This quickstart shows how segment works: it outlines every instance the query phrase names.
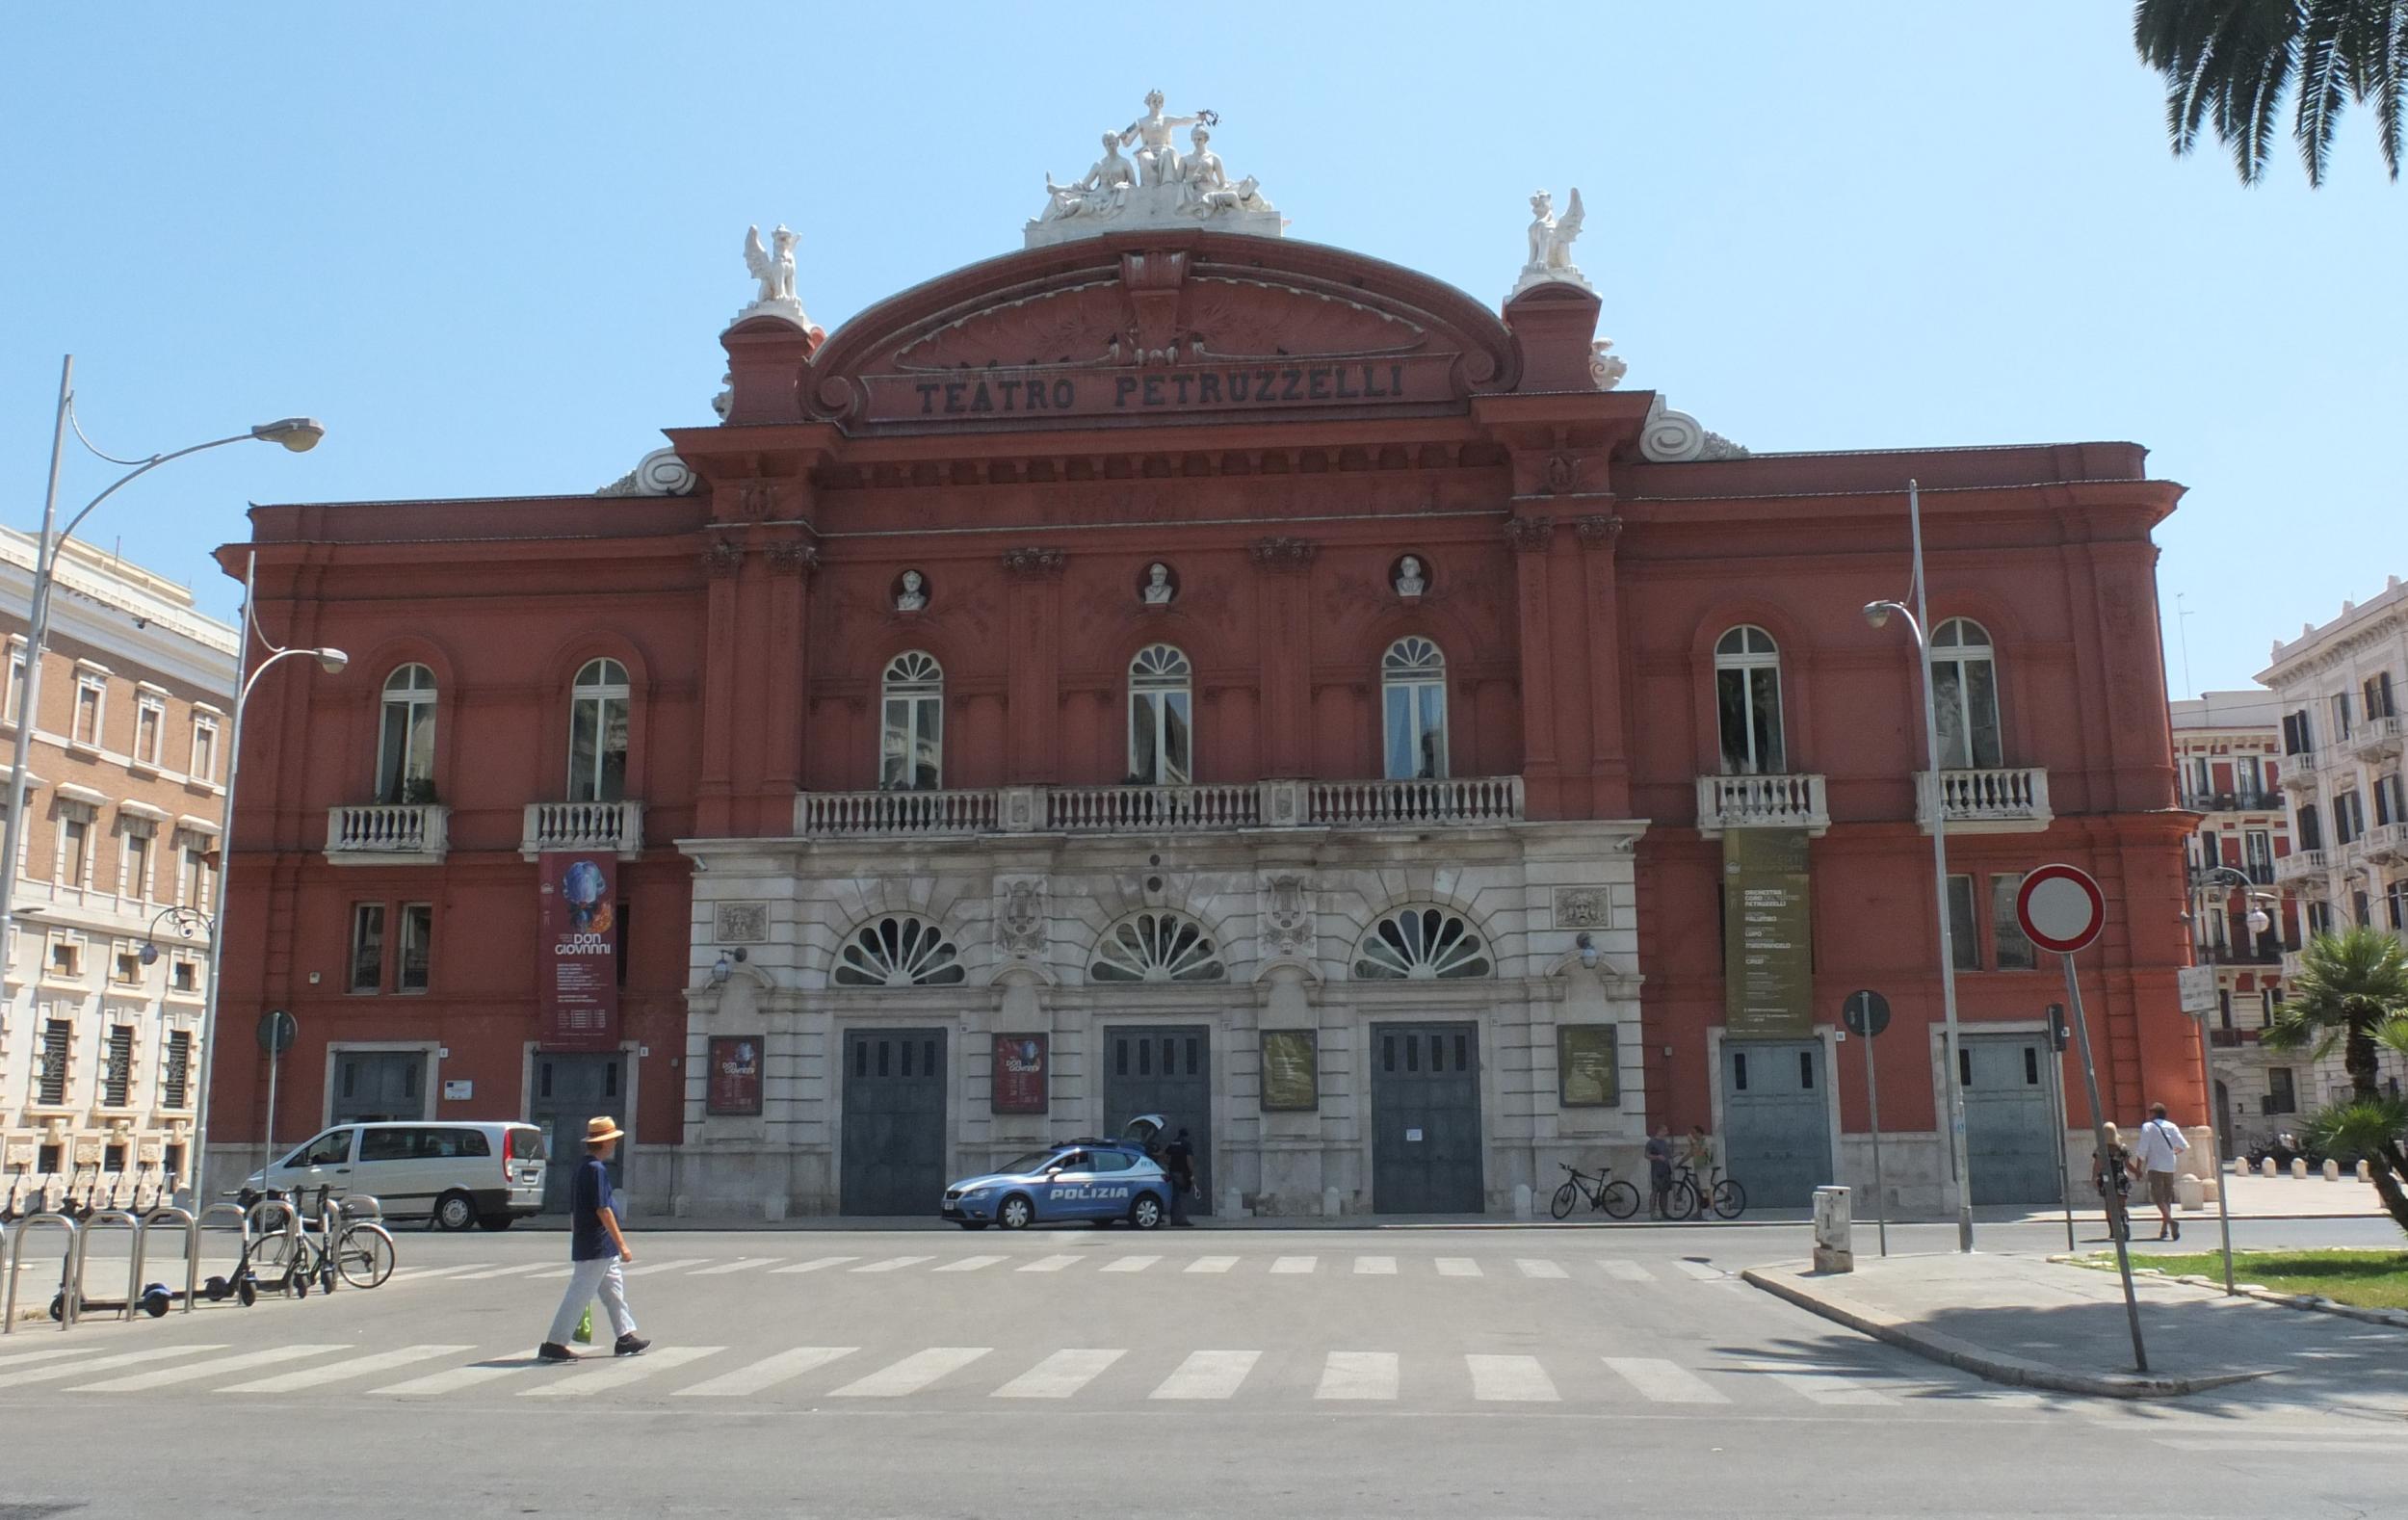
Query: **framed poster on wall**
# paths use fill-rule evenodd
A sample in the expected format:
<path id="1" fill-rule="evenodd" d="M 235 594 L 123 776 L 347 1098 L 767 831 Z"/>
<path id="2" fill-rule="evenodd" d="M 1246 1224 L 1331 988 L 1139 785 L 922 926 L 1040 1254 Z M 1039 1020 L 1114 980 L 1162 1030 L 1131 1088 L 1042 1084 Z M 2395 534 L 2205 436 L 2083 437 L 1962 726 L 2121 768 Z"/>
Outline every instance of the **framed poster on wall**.
<path id="1" fill-rule="evenodd" d="M 1043 1033 L 995 1035 L 991 1067 L 991 1110 L 998 1114 L 1043 1114 L 1049 1111 L 1048 1050 L 1049 1036 Z"/>
<path id="2" fill-rule="evenodd" d="M 1618 1104 L 1617 1026 L 1607 1024 L 1564 1025 L 1557 1027 L 1559 1101 L 1563 1107 L 1605 1107 Z"/>
<path id="3" fill-rule="evenodd" d="M 760 1115 L 763 1112 L 761 1070 L 762 1040 L 757 1036 L 712 1036 L 708 1049 L 709 1071 L 706 1097 L 706 1113 L 715 1115 Z"/>
<path id="4" fill-rule="evenodd" d="M 1261 1036 L 1261 1108 L 1268 1112 L 1300 1112 L 1318 1109 L 1318 1063 L 1317 1032 L 1308 1030 L 1264 1032 Z"/>

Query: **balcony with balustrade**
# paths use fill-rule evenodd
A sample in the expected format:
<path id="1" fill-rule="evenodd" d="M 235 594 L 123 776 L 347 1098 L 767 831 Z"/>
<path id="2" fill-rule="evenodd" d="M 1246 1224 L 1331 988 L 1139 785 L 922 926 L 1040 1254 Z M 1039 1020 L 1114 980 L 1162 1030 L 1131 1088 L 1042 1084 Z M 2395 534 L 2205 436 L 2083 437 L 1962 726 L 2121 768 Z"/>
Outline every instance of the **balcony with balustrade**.
<path id="1" fill-rule="evenodd" d="M 442 863 L 448 852 L 448 806 L 437 803 L 379 803 L 336 806 L 329 809 L 326 855 L 335 865 L 400 865 Z"/>
<path id="2" fill-rule="evenodd" d="M 954 838 L 1009 834 L 1159 835 L 1293 828 L 1392 830 L 1498 826 L 1524 821 L 1524 788 L 1519 776 L 1415 780 L 1317 781 L 1282 780 L 1244 784 L 1167 786 L 1033 786 L 966 790 L 887 791 L 798 794 L 794 832 L 800 838 Z"/>
<path id="3" fill-rule="evenodd" d="M 1809 773 L 1741 775 L 1707 775 L 1696 777 L 1697 828 L 1704 837 L 1717 837 L 1727 828 L 1768 827 L 1803 828 L 1818 838 L 1828 830 L 1830 822 L 1824 775 Z"/>
<path id="4" fill-rule="evenodd" d="M 2010 833 L 2045 831 L 2053 820 L 2046 769 L 2039 767 L 2007 767 L 1940 771 L 1938 791 L 1947 826 L 1951 833 Z M 1930 831 L 1928 773 L 1918 773 L 1918 823 L 1924 832 Z"/>
<path id="5" fill-rule="evenodd" d="M 2275 862 L 2275 878 L 2278 885 L 2299 889 L 2320 891 L 2326 885 L 2326 876 L 2331 867 L 2331 858 L 2323 849 L 2301 849 L 2280 857 Z"/>
<path id="6" fill-rule="evenodd" d="M 2378 826 L 2369 830 L 2354 843 L 2353 852 L 2362 858 L 2372 863 L 2391 864 L 2408 862 L 2408 823 L 2395 822 Z"/>
<path id="7" fill-rule="evenodd" d="M 2408 741 L 2408 725 L 2398 714 L 2367 718 L 2347 739 L 2346 747 L 2360 761 L 2372 764 L 2399 756 Z"/>
<path id="8" fill-rule="evenodd" d="M 2322 758 L 2316 751 L 2301 751 L 2284 755 L 2277 784 L 2286 792 L 2310 794 L 2312 799 L 2316 787 L 2316 773 L 2321 767 Z"/>
<path id="9" fill-rule="evenodd" d="M 525 807 L 520 852 L 529 861 L 547 852 L 610 852 L 624 860 L 638 859 L 643 847 L 643 802 L 621 800 L 532 803 Z"/>

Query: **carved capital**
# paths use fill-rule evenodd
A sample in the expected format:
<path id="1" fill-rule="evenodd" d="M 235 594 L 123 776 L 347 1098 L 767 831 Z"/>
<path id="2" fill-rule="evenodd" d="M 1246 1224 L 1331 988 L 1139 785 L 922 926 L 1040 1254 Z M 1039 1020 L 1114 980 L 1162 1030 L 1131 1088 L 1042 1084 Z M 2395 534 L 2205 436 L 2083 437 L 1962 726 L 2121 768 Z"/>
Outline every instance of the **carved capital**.
<path id="1" fill-rule="evenodd" d="M 744 549 L 732 539 L 720 538 L 702 551 L 700 558 L 703 567 L 709 575 L 716 578 L 735 575 L 741 567 L 744 556 Z"/>
<path id="2" fill-rule="evenodd" d="M 1543 552 L 1550 546 L 1554 528 L 1554 518 L 1546 514 L 1508 518 L 1505 525 L 1505 533 L 1510 547 L 1519 552 Z"/>
<path id="3" fill-rule="evenodd" d="M 1318 552 L 1319 544 L 1312 540 L 1291 537 L 1270 537 L 1255 540 L 1251 547 L 1251 553 L 1258 566 L 1269 571 L 1283 573 L 1298 573 L 1309 569 Z"/>
<path id="4" fill-rule="evenodd" d="M 1066 564 L 1067 553 L 1059 549 L 1039 547 L 1023 547 L 1005 551 L 1001 561 L 1007 573 L 1023 578 L 1052 578 L 1060 575 Z"/>
<path id="5" fill-rule="evenodd" d="M 785 540 L 772 544 L 768 550 L 769 563 L 774 571 L 807 576 L 815 572 L 819 564 L 819 554 L 815 547 L 798 541 Z"/>
<path id="6" fill-rule="evenodd" d="M 1623 519 L 1617 514 L 1600 514 L 1585 515 L 1576 519 L 1575 528 L 1584 548 L 1608 549 L 1613 546 L 1623 531 Z"/>

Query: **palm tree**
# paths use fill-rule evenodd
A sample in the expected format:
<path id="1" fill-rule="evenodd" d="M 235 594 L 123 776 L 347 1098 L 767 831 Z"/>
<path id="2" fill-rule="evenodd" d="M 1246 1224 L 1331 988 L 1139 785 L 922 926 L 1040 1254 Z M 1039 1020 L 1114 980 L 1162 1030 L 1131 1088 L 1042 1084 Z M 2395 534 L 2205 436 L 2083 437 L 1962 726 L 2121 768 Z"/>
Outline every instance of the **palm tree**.
<path id="1" fill-rule="evenodd" d="M 2319 1058 L 2339 1043 L 2353 1089 L 2350 1099 L 2327 1107 L 2316 1119 L 2311 1132 L 2327 1154 L 2354 1151 L 2367 1157 L 2372 1180 L 2390 1215 L 2408 1230 L 2408 1150 L 2403 1149 L 2403 1133 L 2408 1133 L 2408 1102 L 2378 1089 L 2378 1049 L 2387 1047 L 2408 1053 L 2408 942 L 2390 932 L 2363 926 L 2314 937 L 2304 950 L 2302 973 L 2291 981 L 2288 997 L 2261 1042 L 2276 1050 L 2314 1050 Z"/>
<path id="2" fill-rule="evenodd" d="M 2297 91 L 2292 131 L 2312 186 L 2322 185 L 2337 121 L 2347 100 L 2369 106 L 2376 114 L 2381 150 L 2392 179 L 2398 181 L 2401 162 L 2403 91 L 2408 91 L 2408 0 L 2136 0 L 2133 42 L 2143 62 L 2166 77 L 2168 132 L 2177 156 L 2190 151 L 2204 123 L 2233 151 L 2241 182 L 2254 185 L 2267 170 L 2278 107 L 2287 92 Z"/>

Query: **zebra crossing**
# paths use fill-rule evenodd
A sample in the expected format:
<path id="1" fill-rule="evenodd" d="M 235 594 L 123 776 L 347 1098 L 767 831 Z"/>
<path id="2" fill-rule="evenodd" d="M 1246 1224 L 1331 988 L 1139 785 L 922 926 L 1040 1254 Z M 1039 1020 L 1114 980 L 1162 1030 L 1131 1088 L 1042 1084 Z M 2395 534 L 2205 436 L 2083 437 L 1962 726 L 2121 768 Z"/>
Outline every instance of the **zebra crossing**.
<path id="1" fill-rule="evenodd" d="M 1561 1258 L 1400 1257 L 1394 1254 L 1208 1254 L 1181 1258 L 1156 1253 L 1055 1253 L 1032 1256 L 990 1253 L 950 1257 L 922 1252 L 892 1255 L 825 1255 L 790 1262 L 769 1257 L 641 1259 L 625 1269 L 625 1276 L 717 1278 L 748 1274 L 753 1278 L 814 1274 L 846 1275 L 1099 1272 L 1109 1274 L 1261 1274 L 1282 1277 L 1427 1278 L 1646 1284 L 1694 1282 L 1736 1286 L 1737 1276 L 1708 1261 L 1685 1258 L 1650 1263 L 1623 1257 Z M 559 1280 L 571 1274 L 568 1266 L 540 1263 L 504 1265 L 472 1262 L 400 1269 L 390 1285 Z"/>
<path id="2" fill-rule="evenodd" d="M 1298 1406 L 1579 1406 L 1590 1412 L 1640 1412 L 1657 1405 L 1734 1406 L 1806 1414 L 1844 1407 L 1899 1411 L 1919 1400 L 1989 1399 L 2031 1408 L 2036 1398 L 1944 1374 L 1883 1368 L 1845 1357 L 1786 1361 L 1706 1352 L 1701 1366 L 1638 1354 L 1273 1348 L 897 1346 L 661 1346 L 640 1357 L 618 1358 L 598 1350 L 568 1367 L 538 1363 L 525 1350 L 431 1342 L 380 1349 L 315 1342 L 243 1350 L 219 1342 L 118 1351 L 50 1347 L 0 1355 L 0 1406 L 21 1388 L 46 1401 L 106 1396 L 357 1398 L 382 1404 L 460 1398 L 618 1402 L 655 1399 L 888 1404 L 919 1400 L 1028 1402 Z"/>

